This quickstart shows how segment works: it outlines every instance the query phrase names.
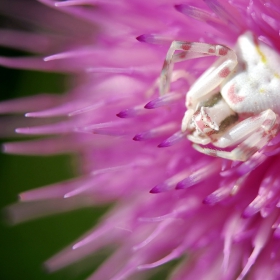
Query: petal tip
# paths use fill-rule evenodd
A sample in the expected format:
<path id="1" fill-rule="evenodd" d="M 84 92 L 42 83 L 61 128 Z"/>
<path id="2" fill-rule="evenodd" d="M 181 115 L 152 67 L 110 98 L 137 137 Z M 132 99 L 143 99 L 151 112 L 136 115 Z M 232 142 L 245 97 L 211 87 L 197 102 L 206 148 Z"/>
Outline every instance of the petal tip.
<path id="1" fill-rule="evenodd" d="M 178 5 L 174 5 L 174 7 L 177 11 L 182 12 L 184 5 L 180 4 L 176 4 Z"/>
<path id="2" fill-rule="evenodd" d="M 159 188 L 157 187 L 159 186 L 156 186 L 150 190 L 150 193 L 154 194 L 159 193 L 161 192 Z"/>
<path id="3" fill-rule="evenodd" d="M 141 141 L 142 139 L 141 135 L 139 134 L 138 134 L 134 136 L 133 139 L 135 141 Z"/>
<path id="4" fill-rule="evenodd" d="M 122 118 L 126 118 L 127 117 L 127 113 L 124 111 L 122 111 L 117 114 L 116 115 L 117 117 Z"/>
<path id="5" fill-rule="evenodd" d="M 185 183 L 183 182 L 179 182 L 176 186 L 175 188 L 176 190 L 185 189 Z"/>
<path id="6" fill-rule="evenodd" d="M 144 107 L 146 109 L 154 109 L 154 105 L 153 105 L 152 101 L 148 102 Z"/>
<path id="7" fill-rule="evenodd" d="M 138 40 L 140 42 L 146 42 L 146 39 L 147 35 L 143 34 L 141 35 L 137 37 L 136 36 L 136 40 Z"/>

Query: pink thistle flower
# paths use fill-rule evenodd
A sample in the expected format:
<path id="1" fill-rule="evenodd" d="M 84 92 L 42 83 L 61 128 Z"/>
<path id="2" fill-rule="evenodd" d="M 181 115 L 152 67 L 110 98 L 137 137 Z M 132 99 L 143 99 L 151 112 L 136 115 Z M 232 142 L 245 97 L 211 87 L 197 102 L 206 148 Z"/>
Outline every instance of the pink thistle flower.
<path id="1" fill-rule="evenodd" d="M 50 272 L 63 268 L 105 247 L 113 246 L 116 250 L 89 279 L 126 279 L 160 266 L 175 259 L 181 258 L 180 265 L 169 275 L 171 279 L 279 279 L 280 216 L 278 211 L 280 198 L 278 169 L 279 163 L 279 135 L 244 162 L 214 158 L 195 151 L 181 128 L 182 119 L 185 112 L 185 95 L 191 85 L 213 63 L 213 57 L 190 60 L 175 65 L 175 72 L 181 78 L 171 84 L 171 94 L 159 96 L 158 81 L 166 54 L 172 41 L 179 40 L 225 45 L 233 49 L 239 36 L 249 30 L 262 42 L 278 52 L 280 48 L 279 31 L 280 26 L 279 19 L 280 9 L 276 0 L 234 1 L 172 1 L 118 0 L 114 1 L 76 0 L 63 1 L 39 0 L 39 3 L 15 1 L 13 7 L 9 1 L 1 1 L 0 12 L 25 22 L 31 31 L 3 30 L 0 44 L 38 54 L 34 56 L 16 58 L 0 57 L 0 64 L 7 67 L 66 73 L 71 74 L 71 89 L 63 97 L 44 95 L 3 102 L 0 106 L 0 113 L 26 112 L 26 124 L 17 128 L 16 133 L 49 137 L 21 142 L 6 143 L 3 150 L 7 153 L 39 155 L 71 152 L 79 155 L 79 170 L 81 175 L 77 179 L 20 193 L 20 202 L 9 207 L 8 211 L 15 223 L 62 211 L 103 204 L 112 203 L 112 207 L 94 228 L 45 263 Z"/>

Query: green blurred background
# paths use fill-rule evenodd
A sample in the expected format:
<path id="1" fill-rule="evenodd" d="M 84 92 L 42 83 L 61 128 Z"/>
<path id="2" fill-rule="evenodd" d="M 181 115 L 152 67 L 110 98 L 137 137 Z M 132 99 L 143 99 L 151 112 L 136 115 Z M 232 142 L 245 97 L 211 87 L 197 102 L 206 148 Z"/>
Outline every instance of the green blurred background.
<path id="1" fill-rule="evenodd" d="M 94 209 L 84 209 L 37 220 L 14 226 L 9 226 L 2 215 L 0 233 L 1 240 L 0 253 L 0 279 L 27 279 L 31 280 L 46 279 L 50 280 L 61 279 L 84 279 L 90 272 L 89 268 L 82 272 L 77 269 L 70 271 L 62 271 L 52 274 L 47 274 L 43 269 L 42 264 L 47 259 L 81 235 L 96 223 L 97 217 L 101 215 L 103 209 Z M 24 191 L 70 178 L 74 176 L 71 166 L 73 160 L 70 155 L 51 156 L 47 157 L 33 156 L 22 156 L 8 155 L 0 153 L 0 184 L 1 188 L 0 197 L 0 209 L 4 209 L 8 205 L 17 201 L 17 194 Z M 65 90 L 64 86 L 66 77 L 61 75 L 31 71 L 21 71 L 10 69 L 0 67 L 0 99 L 4 100 L 24 96 L 32 95 L 41 92 L 45 92 L 59 94 Z M 11 51 L 1 50 L 1 55 L 14 55 Z M 14 139 L 1 139 L 1 143 L 12 140 Z"/>

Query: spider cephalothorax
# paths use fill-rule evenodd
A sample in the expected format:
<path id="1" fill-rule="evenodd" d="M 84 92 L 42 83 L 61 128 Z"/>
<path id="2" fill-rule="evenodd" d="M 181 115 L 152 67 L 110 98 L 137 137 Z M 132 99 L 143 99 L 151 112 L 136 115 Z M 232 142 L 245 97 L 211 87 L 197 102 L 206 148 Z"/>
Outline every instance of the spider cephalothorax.
<path id="1" fill-rule="evenodd" d="M 194 143 L 194 148 L 203 153 L 214 156 L 235 160 L 245 161 L 269 142 L 278 133 L 280 126 L 280 57 L 278 53 L 263 43 L 258 41 L 252 33 L 247 32 L 239 37 L 234 50 L 224 45 L 214 45 L 202 43 L 174 41 L 168 51 L 161 75 L 160 84 L 161 95 L 167 93 L 169 89 L 173 64 L 179 61 L 206 56 L 218 56 L 217 61 L 198 78 L 187 93 L 186 102 L 187 110 L 182 121 L 182 131 L 188 131 L 188 139 Z M 220 148 L 236 146 L 231 152 L 200 147 L 209 143 Z M 181 51 L 178 55 L 175 51 Z"/>

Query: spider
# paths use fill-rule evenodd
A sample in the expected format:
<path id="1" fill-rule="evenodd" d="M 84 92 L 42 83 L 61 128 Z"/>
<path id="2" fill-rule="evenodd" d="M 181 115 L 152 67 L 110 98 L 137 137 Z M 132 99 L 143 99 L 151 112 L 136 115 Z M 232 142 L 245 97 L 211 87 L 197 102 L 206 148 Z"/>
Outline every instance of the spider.
<path id="1" fill-rule="evenodd" d="M 241 161 L 245 161 L 267 144 L 280 131 L 280 55 L 267 45 L 259 41 L 250 31 L 239 36 L 234 50 L 226 46 L 195 42 L 173 41 L 167 53 L 160 78 L 160 94 L 166 94 L 169 90 L 174 63 L 195 58 L 207 56 L 215 56 L 219 57 L 210 68 L 203 73 L 190 88 L 186 95 L 186 105 L 187 109 L 183 118 L 181 128 L 182 132 L 187 132 L 187 138 L 193 143 L 193 147 L 200 152 L 212 156 Z M 210 144 L 220 148 L 235 147 L 230 151 L 213 149 L 200 146 Z"/>

